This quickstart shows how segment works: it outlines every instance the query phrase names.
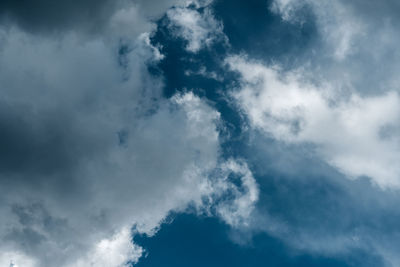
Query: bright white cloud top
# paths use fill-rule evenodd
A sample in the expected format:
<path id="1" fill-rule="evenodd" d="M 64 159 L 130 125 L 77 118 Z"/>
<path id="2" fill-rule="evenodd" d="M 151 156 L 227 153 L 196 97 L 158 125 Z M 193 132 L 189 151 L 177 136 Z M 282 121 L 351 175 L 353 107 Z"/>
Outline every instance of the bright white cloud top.
<path id="1" fill-rule="evenodd" d="M 400 152 L 398 132 L 400 125 L 400 99 L 397 92 L 388 92 L 383 95 L 364 97 L 354 93 L 344 96 L 331 85 L 322 83 L 318 86 L 304 81 L 301 71 L 292 71 L 288 73 L 279 70 L 278 66 L 266 66 L 260 63 L 250 61 L 242 56 L 237 56 L 226 59 L 231 69 L 239 72 L 241 76 L 241 87 L 233 93 L 239 104 L 248 116 L 253 126 L 260 129 L 270 136 L 280 141 L 295 144 L 308 144 L 315 147 L 316 152 L 320 155 L 330 164 L 336 167 L 351 178 L 366 176 L 372 178 L 375 183 L 384 188 L 400 186 L 400 167 L 396 163 L 400 156 Z"/>

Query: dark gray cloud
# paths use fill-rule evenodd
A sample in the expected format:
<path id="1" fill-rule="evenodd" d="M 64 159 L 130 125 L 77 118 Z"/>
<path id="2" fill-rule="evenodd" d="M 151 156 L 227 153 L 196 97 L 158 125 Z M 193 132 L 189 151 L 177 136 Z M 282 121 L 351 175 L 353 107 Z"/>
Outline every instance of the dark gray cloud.
<path id="1" fill-rule="evenodd" d="M 0 173 L 10 175 L 17 173 L 30 173 L 31 175 L 50 174 L 56 172 L 65 172 L 76 164 L 79 159 L 75 156 L 83 153 L 90 154 L 90 146 L 97 142 L 87 137 L 83 137 L 77 138 L 79 134 L 73 123 L 73 119 L 66 114 L 46 112 L 35 113 L 31 108 L 23 105 L 11 105 L 3 102 L 1 106 L 0 117 L 0 145 L 2 148 L 0 155 Z"/>
<path id="2" fill-rule="evenodd" d="M 40 1 L 24 0 L 20 1 L 6 0 L 0 2 L 0 16 L 3 21 L 17 22 L 19 26 L 30 31 L 52 32 L 62 30 L 75 30 L 75 29 L 93 32 L 97 31 L 103 27 L 113 13 L 119 1 L 102 0 L 64 1 L 38 0 Z"/>
<path id="3" fill-rule="evenodd" d="M 0 22 L 4 25 L 12 26 L 17 25 L 24 30 L 37 34 L 53 34 L 69 32 L 76 32 L 83 35 L 110 34 L 103 31 L 107 30 L 116 31 L 122 33 L 124 28 L 129 28 L 130 33 L 137 33 L 150 30 L 149 26 L 170 7 L 185 2 L 182 0 L 171 0 L 163 1 L 151 0 L 147 1 L 139 0 L 82 0 L 62 1 L 40 0 L 36 1 L 30 0 L 12 1 L 14 0 L 5 0 L 0 2 Z M 121 27 L 117 30 L 115 27 Z"/>

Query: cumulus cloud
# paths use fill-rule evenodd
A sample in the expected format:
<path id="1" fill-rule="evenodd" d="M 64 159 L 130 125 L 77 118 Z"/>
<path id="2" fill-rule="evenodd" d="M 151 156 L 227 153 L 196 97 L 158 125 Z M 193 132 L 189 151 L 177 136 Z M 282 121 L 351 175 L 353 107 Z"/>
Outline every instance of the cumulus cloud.
<path id="1" fill-rule="evenodd" d="M 291 72 L 287 73 L 280 72 L 278 67 L 265 65 L 247 60 L 243 57 L 235 56 L 227 60 L 231 69 L 239 72 L 241 76 L 240 89 L 233 94 L 240 106 L 248 116 L 252 125 L 278 140 L 284 142 L 294 144 L 304 143 L 313 145 L 316 152 L 330 164 L 336 167 L 350 178 L 362 176 L 368 176 L 378 185 L 385 188 L 390 187 L 398 188 L 400 184 L 400 170 L 397 166 L 396 161 L 400 156 L 399 139 L 398 139 L 400 99 L 397 92 L 390 92 L 377 96 L 363 97 L 355 93 L 344 97 L 328 84 L 322 84 L 318 86 L 308 83 L 302 79 L 302 73 Z"/>
<path id="2" fill-rule="evenodd" d="M 0 75 L 0 146 L 0 216 L 2 220 L 0 227 L 0 264 L 9 264 L 10 259 L 20 266 L 124 266 L 128 261 L 136 262 L 144 251 L 130 240 L 135 232 L 154 234 L 163 219 L 172 211 L 183 211 L 190 205 L 196 206 L 199 212 L 207 211 L 220 216 L 234 226 L 241 224 L 251 212 L 258 193 L 255 181 L 245 163 L 232 160 L 226 164 L 220 155 L 219 127 L 223 127 L 219 114 L 207 101 L 189 93 L 179 94 L 170 99 L 163 98 L 162 77 L 149 74 L 148 67 L 163 58 L 158 49 L 150 44 L 150 35 L 154 25 L 149 19 L 159 15 L 162 10 L 152 11 L 150 3 L 143 4 L 139 1 L 129 8 L 119 9 L 111 14 L 101 37 L 81 38 L 80 34 L 67 30 L 59 35 L 38 35 L 35 30 L 6 25 L 0 29 L 0 67 L 2 71 Z M 226 202 L 223 196 L 231 191 L 234 195 L 233 202 Z M 177 2 L 170 1 L 164 9 Z M 137 10 L 149 10 L 145 15 Z"/>

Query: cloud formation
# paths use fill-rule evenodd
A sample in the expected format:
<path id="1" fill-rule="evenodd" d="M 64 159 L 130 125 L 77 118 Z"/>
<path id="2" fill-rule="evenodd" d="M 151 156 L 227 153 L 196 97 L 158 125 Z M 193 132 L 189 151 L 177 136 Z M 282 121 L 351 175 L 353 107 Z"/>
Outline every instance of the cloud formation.
<path id="1" fill-rule="evenodd" d="M 400 186 L 400 171 L 395 162 L 400 157 L 400 152 L 398 136 L 400 99 L 397 92 L 390 92 L 376 97 L 363 97 L 355 93 L 345 97 L 339 95 L 330 84 L 321 84 L 317 87 L 302 80 L 302 72 L 280 73 L 278 67 L 266 66 L 256 62 L 247 61 L 244 57 L 230 57 L 227 61 L 231 69 L 239 72 L 242 78 L 240 88 L 234 95 L 239 104 L 248 116 L 253 126 L 260 129 L 280 141 L 290 143 L 305 143 L 313 145 L 318 154 L 330 164 L 336 167 L 350 178 L 365 176 L 372 178 L 375 183 L 384 188 Z"/>
<path id="2" fill-rule="evenodd" d="M 151 0 L 148 1 L 138 0 L 129 1 L 125 0 L 115 0 L 117 1 L 106 0 L 94 1 L 96 0 L 68 1 L 62 1 L 56 2 L 48 0 L 30 1 L 19 1 L 5 0 L 0 3 L 0 20 L 9 26 L 17 25 L 24 30 L 38 34 L 52 34 L 68 32 L 74 32 L 83 33 L 83 35 L 102 34 L 104 30 L 109 26 L 111 21 L 117 16 L 128 13 L 134 9 L 139 12 L 132 13 L 128 19 L 135 24 L 128 24 L 132 30 L 147 30 L 142 27 L 153 23 L 156 19 L 164 14 L 167 9 L 174 5 L 179 5 L 187 2 L 183 0 L 167 0 L 162 2 Z M 127 27 L 127 25 L 119 25 L 123 27 Z"/>
<path id="3" fill-rule="evenodd" d="M 4 1 L 0 4 L 0 199 L 0 265 L 9 265 L 11 259 L 19 266 L 33 267 L 42 266 L 125 266 L 138 262 L 148 251 L 131 241 L 135 234 L 155 235 L 169 215 L 189 211 L 196 215 L 214 216 L 224 223 L 234 241 L 243 245 L 267 234 L 296 250 L 312 256 L 327 255 L 350 262 L 364 253 L 369 255 L 364 266 L 399 265 L 398 223 L 400 216 L 397 210 L 400 170 L 397 163 L 400 154 L 399 139 L 400 119 L 398 29 L 398 4 L 394 1 L 316 1 L 312 0 L 236 1 L 134 0 L 65 2 L 57 5 L 46 0 L 35 3 Z"/>
<path id="4" fill-rule="evenodd" d="M 303 9 L 308 8 L 312 12 L 316 26 L 318 41 L 309 47 L 308 57 L 299 64 L 311 70 L 315 79 L 326 79 L 344 91 L 356 91 L 363 95 L 367 94 L 372 95 L 393 90 L 398 91 L 400 82 L 397 73 L 400 69 L 397 45 L 399 41 L 397 31 L 400 21 L 397 15 L 400 7 L 396 1 L 386 0 L 378 2 L 374 1 L 316 1 L 310 0 L 298 1 L 274 0 L 270 8 L 281 16 L 285 22 L 301 25 L 305 19 Z"/>
<path id="5" fill-rule="evenodd" d="M 195 53 L 203 48 L 211 45 L 216 42 L 226 41 L 226 37 L 223 32 L 223 26 L 221 22 L 215 19 L 212 13 L 212 9 L 210 7 L 210 3 L 201 3 L 197 2 L 193 3 L 189 2 L 186 6 L 173 8 L 167 11 L 167 16 L 169 20 L 169 27 L 172 33 L 179 37 L 180 37 L 187 41 L 186 50 Z M 202 12 L 198 11 L 201 6 Z"/>
<path id="6" fill-rule="evenodd" d="M 0 111 L 1 145 L 0 160 L 0 215 L 2 222 L 0 229 L 0 264 L 8 265 L 10 260 L 25 267 L 48 266 L 121 266 L 138 260 L 144 251 L 132 242 L 132 235 L 136 232 L 154 234 L 160 224 L 171 211 L 183 211 L 189 206 L 195 207 L 198 212 L 218 215 L 234 227 L 245 222 L 257 200 L 258 189 L 253 176 L 245 163 L 232 159 L 226 163 L 220 156 L 219 128 L 224 126 L 219 113 L 205 100 L 189 92 L 176 95 L 170 99 L 163 98 L 163 76 L 149 73 L 149 68 L 163 58 L 158 49 L 150 44 L 150 37 L 154 24 L 150 19 L 177 2 L 172 2 L 154 11 L 149 3 L 136 2 L 131 6 L 114 11 L 102 31 L 102 36 L 87 35 L 85 39 L 70 26 L 60 34 L 37 34 L 36 30 L 7 25 L 0 29 L 1 106 Z M 68 19 L 77 7 L 80 13 L 84 9 L 75 5 L 71 10 L 65 9 Z M 42 21 L 35 21 L 37 28 L 48 24 L 44 16 Z M 30 18 L 17 14 L 19 20 L 29 22 Z M 233 198 L 223 199 L 225 195 L 233 193 Z M 137 10 L 150 10 L 143 14 Z M 58 26 L 65 27 L 61 19 Z"/>

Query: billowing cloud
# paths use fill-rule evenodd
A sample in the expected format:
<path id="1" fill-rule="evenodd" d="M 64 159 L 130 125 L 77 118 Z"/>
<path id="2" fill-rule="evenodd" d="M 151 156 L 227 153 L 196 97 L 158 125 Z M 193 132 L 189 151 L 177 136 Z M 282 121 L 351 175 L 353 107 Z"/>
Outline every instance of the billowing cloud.
<path id="1" fill-rule="evenodd" d="M 8 264 L 12 259 L 17 265 L 29 267 L 44 266 L 124 266 L 128 261 L 136 262 L 144 251 L 132 242 L 132 236 L 135 232 L 154 234 L 162 221 L 172 211 L 183 211 L 189 206 L 195 207 L 198 212 L 217 215 L 233 226 L 244 225 L 257 199 L 258 190 L 254 179 L 245 162 L 232 159 L 227 161 L 220 156 L 219 128 L 224 126 L 219 113 L 205 100 L 189 92 L 176 95 L 170 99 L 163 98 L 163 76 L 150 74 L 148 68 L 163 58 L 158 49 L 150 44 L 150 35 L 154 25 L 148 18 L 161 12 L 152 10 L 147 2 L 143 7 L 136 1 L 130 8 L 119 9 L 113 13 L 102 31 L 103 35 L 85 38 L 73 31 L 66 31 L 55 36 L 50 34 L 41 35 L 32 30 L 23 30 L 14 26 L 7 26 L 0 29 L 1 106 L 0 111 L 0 160 L 0 216 L 2 220 L 0 227 L 0 264 Z M 149 10 L 149 17 L 137 10 Z M 227 193 L 234 195 L 226 200 Z"/>
<path id="2" fill-rule="evenodd" d="M 302 72 L 281 73 L 278 67 L 266 66 L 256 62 L 247 61 L 244 57 L 231 57 L 227 61 L 231 69 L 239 72 L 241 76 L 241 88 L 233 95 L 248 116 L 253 126 L 280 141 L 293 144 L 303 143 L 312 145 L 318 154 L 349 177 L 353 178 L 364 176 L 372 178 L 374 182 L 382 187 L 400 187 L 400 170 L 395 163 L 400 156 L 399 140 L 398 139 L 400 99 L 396 92 L 389 92 L 379 96 L 363 97 L 355 93 L 345 96 L 341 95 L 329 84 L 312 85 L 302 80 Z"/>

